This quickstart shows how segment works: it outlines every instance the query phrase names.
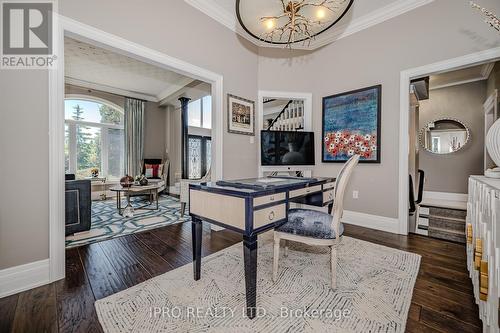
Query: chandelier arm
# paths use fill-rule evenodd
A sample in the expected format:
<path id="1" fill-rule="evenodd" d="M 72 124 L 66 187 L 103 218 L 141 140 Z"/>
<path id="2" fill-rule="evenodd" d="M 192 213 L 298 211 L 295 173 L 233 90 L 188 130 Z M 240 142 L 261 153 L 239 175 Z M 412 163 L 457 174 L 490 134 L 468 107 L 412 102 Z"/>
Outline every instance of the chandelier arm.
<path id="1" fill-rule="evenodd" d="M 265 21 L 270 19 L 274 19 L 276 20 L 286 16 L 287 16 L 289 15 L 285 13 L 280 15 L 274 16 L 265 16 L 260 18 L 260 21 Z"/>
<path id="2" fill-rule="evenodd" d="M 286 12 L 286 9 L 285 0 L 281 0 L 283 12 Z"/>

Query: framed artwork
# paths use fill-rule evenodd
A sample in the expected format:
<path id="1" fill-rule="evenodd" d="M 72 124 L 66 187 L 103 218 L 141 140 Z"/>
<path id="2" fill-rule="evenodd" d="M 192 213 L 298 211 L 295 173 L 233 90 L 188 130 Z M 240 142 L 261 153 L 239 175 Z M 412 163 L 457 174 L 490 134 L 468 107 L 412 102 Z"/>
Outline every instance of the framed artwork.
<path id="1" fill-rule="evenodd" d="M 234 95 L 228 94 L 228 132 L 232 133 L 248 135 L 255 136 L 255 105 L 254 101 L 248 100 Z"/>
<path id="2" fill-rule="evenodd" d="M 378 85 L 361 89 L 325 97 L 324 96 L 322 106 L 323 110 L 322 117 L 322 162 L 330 163 L 343 162 L 347 161 L 352 155 L 356 154 L 360 155 L 360 163 L 380 163 L 381 141 L 380 142 L 381 126 L 381 85 Z"/>

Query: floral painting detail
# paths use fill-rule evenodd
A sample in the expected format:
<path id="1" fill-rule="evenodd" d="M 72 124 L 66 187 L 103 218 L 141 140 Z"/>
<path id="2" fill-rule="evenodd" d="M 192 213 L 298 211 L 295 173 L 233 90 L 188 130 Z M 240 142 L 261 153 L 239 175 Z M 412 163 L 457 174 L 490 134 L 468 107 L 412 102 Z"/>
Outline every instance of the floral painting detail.
<path id="1" fill-rule="evenodd" d="M 322 158 L 323 162 L 343 162 L 350 158 L 354 154 L 360 155 L 360 162 L 369 163 L 380 163 L 380 119 L 381 85 L 331 96 L 323 98 L 323 137 L 322 148 L 323 154 Z"/>

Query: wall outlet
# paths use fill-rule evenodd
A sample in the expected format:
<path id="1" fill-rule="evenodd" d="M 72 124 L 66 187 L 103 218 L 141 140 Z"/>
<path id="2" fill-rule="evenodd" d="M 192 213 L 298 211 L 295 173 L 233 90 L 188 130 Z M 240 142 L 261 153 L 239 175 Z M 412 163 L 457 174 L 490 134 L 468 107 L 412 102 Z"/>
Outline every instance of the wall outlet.
<path id="1" fill-rule="evenodd" d="M 355 190 L 353 192 L 353 199 L 358 199 L 359 197 L 359 191 Z"/>

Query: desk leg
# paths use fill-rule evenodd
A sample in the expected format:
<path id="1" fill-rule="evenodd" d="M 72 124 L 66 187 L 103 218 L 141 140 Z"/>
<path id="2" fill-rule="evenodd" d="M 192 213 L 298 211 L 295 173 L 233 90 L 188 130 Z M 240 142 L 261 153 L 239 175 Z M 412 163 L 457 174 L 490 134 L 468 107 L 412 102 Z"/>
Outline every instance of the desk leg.
<path id="1" fill-rule="evenodd" d="M 202 234 L 202 222 L 199 218 L 192 217 L 192 240 L 193 260 L 194 280 L 200 280 L 201 262 L 201 256 Z"/>
<path id="2" fill-rule="evenodd" d="M 328 205 L 328 213 L 331 214 L 333 207 L 333 202 L 329 204 Z"/>
<path id="3" fill-rule="evenodd" d="M 255 318 L 256 312 L 256 293 L 257 271 L 257 234 L 252 236 L 243 236 L 243 243 L 245 274 L 246 298 L 247 312 L 247 316 L 251 319 Z"/>

